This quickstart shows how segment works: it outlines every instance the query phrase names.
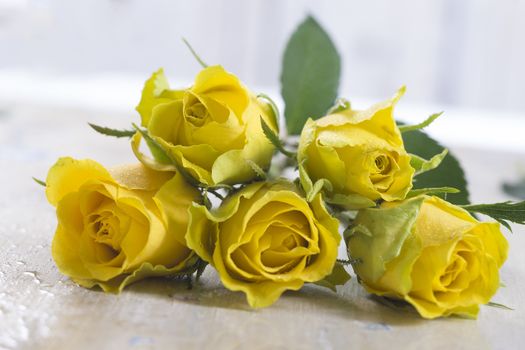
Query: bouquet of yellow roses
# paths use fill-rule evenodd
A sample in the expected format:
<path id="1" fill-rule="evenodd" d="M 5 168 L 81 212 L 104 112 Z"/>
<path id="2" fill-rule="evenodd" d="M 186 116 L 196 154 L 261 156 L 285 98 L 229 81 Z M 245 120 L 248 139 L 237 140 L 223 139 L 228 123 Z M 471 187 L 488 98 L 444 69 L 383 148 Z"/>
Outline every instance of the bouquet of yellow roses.
<path id="1" fill-rule="evenodd" d="M 131 283 L 150 276 L 199 277 L 208 265 L 215 269 L 226 289 L 245 292 L 249 305 L 255 308 L 271 306 L 286 290 L 298 290 L 307 282 L 333 289 L 351 279 L 346 267 L 351 266 L 359 281 L 370 293 L 411 304 L 423 318 L 453 315 L 476 317 L 480 304 L 488 304 L 500 285 L 499 269 L 507 258 L 508 244 L 501 231 L 500 223 L 510 229 L 509 222 L 525 223 L 525 203 L 470 204 L 463 171 L 454 156 L 420 130 L 429 125 L 441 114 L 434 114 L 418 125 L 405 125 L 393 118 L 396 104 L 406 91 L 403 86 L 391 98 L 363 110 L 355 110 L 347 100 L 337 98 L 341 61 L 331 40 L 311 16 L 296 29 L 285 50 L 281 79 L 287 135 L 280 127 L 280 111 L 269 96 L 250 91 L 237 77 L 218 65 L 208 66 L 189 47 L 203 67 L 190 87 L 171 89 L 162 69 L 155 72 L 146 82 L 137 109 L 141 122 L 124 131 L 91 124 L 96 131 L 109 136 L 129 138 L 137 163 L 107 169 L 95 161 L 60 158 L 50 169 L 45 182 L 47 199 L 56 209 L 58 223 L 52 246 L 52 256 L 59 270 L 84 288 L 100 287 L 107 292 L 118 292 Z M 479 222 L 474 213 L 490 215 L 496 222 Z M 339 244 L 345 244 L 348 258 L 338 259 Z"/>

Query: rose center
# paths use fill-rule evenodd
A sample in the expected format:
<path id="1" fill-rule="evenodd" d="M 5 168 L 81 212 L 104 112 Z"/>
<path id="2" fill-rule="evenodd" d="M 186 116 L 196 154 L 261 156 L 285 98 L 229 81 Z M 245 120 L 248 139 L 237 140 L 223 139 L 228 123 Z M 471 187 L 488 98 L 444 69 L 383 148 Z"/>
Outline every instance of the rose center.
<path id="1" fill-rule="evenodd" d="M 278 273 L 285 273 L 295 267 L 305 258 L 309 255 L 308 242 L 307 234 L 309 226 L 302 223 L 298 226 L 294 225 L 288 225 L 280 222 L 276 222 L 269 226 L 259 243 L 261 250 L 260 256 L 261 262 L 267 272 Z"/>
<path id="2" fill-rule="evenodd" d="M 462 284 L 462 277 L 461 279 L 462 274 L 465 270 L 467 264 L 465 260 L 461 255 L 457 255 L 451 263 L 447 267 L 444 273 L 440 277 L 440 282 L 443 287 L 450 289 L 456 289 L 458 286 L 458 284 Z"/>
<path id="3" fill-rule="evenodd" d="M 390 172 L 391 168 L 391 163 L 389 157 L 388 157 L 384 155 L 380 155 L 376 157 L 374 161 L 375 163 L 377 173 L 383 174 L 387 174 Z"/>
<path id="4" fill-rule="evenodd" d="M 121 238 L 119 232 L 119 227 L 120 223 L 118 217 L 114 215 L 108 214 L 104 214 L 100 215 L 95 215 L 92 222 L 93 228 L 91 233 L 93 240 L 97 243 L 103 244 L 109 247 L 115 251 L 119 251 Z"/>
<path id="5" fill-rule="evenodd" d="M 203 125 L 209 117 L 209 113 L 206 107 L 199 101 L 197 101 L 187 108 L 186 113 L 186 117 L 187 121 L 194 125 L 198 127 Z"/>
<path id="6" fill-rule="evenodd" d="M 287 236 L 282 242 L 282 244 L 286 249 L 290 250 L 297 246 L 298 242 L 298 240 L 293 237 L 295 236 L 291 235 Z"/>

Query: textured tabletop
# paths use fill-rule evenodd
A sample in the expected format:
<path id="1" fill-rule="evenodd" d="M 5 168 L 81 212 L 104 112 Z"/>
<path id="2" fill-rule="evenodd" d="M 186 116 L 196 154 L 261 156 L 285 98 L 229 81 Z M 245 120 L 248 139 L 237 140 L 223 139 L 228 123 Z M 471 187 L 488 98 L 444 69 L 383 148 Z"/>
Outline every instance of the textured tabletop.
<path id="1" fill-rule="evenodd" d="M 42 187 L 31 181 L 31 176 L 45 178 L 47 170 L 59 156 L 68 155 L 77 158 L 93 158 L 109 166 L 133 160 L 127 141 L 98 136 L 87 128 L 86 121 L 115 126 L 127 126 L 131 118 L 106 112 L 26 107 L 14 107 L 0 113 L 0 349 L 232 349 L 331 349 L 356 348 L 427 349 L 462 348 L 467 349 L 514 348 L 524 341 L 525 313 L 525 229 L 516 226 L 513 234 L 507 233 L 511 248 L 508 261 L 501 270 L 501 278 L 505 285 L 492 300 L 516 309 L 511 311 L 483 306 L 477 321 L 454 318 L 426 321 L 407 308 L 395 310 L 366 295 L 354 278 L 335 293 L 310 285 L 297 292 L 287 292 L 274 306 L 256 311 L 249 309 L 242 294 L 224 290 L 212 268 L 208 268 L 200 282 L 189 291 L 185 282 L 165 279 L 152 279 L 132 285 L 119 295 L 111 295 L 78 287 L 57 271 L 50 254 L 50 244 L 56 224 L 53 208 L 47 204 Z M 525 154 L 496 153 L 483 150 L 451 149 L 463 162 L 470 183 L 471 199 L 475 202 L 486 202 L 506 199 L 500 188 L 501 181 L 514 179 L 517 168 L 525 166 Z"/>

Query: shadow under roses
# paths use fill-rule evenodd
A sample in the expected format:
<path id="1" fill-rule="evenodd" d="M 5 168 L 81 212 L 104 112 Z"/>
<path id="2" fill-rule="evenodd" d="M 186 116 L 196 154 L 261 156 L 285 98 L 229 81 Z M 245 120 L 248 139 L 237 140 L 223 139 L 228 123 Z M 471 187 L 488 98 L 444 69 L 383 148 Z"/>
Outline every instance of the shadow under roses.
<path id="1" fill-rule="evenodd" d="M 146 279 L 129 286 L 125 292 L 152 295 L 158 297 L 201 306 L 219 308 L 231 309 L 243 311 L 252 311 L 253 309 L 246 303 L 246 299 L 242 293 L 233 292 L 228 290 L 222 286 L 216 273 L 208 268 L 203 274 L 198 281 L 193 280 L 190 284 L 187 278 L 178 277 L 176 278 L 164 277 L 155 277 Z"/>
<path id="2" fill-rule="evenodd" d="M 130 285 L 124 293 L 132 293 L 145 294 L 198 306 L 243 311 L 248 313 L 268 312 L 272 309 L 279 309 L 279 312 L 293 313 L 300 309 L 309 309 L 311 314 L 321 314 L 339 317 L 361 322 L 367 325 L 379 327 L 384 330 L 389 330 L 391 326 L 413 325 L 427 322 L 420 318 L 414 310 L 408 306 L 400 305 L 388 305 L 376 297 L 372 297 L 365 292 L 354 278 L 335 293 L 315 285 L 307 284 L 299 291 L 286 291 L 278 302 L 269 308 L 255 309 L 250 308 L 243 293 L 230 291 L 222 286 L 215 271 L 207 269 L 199 281 L 193 281 L 190 289 L 187 279 L 179 278 L 150 278 Z"/>

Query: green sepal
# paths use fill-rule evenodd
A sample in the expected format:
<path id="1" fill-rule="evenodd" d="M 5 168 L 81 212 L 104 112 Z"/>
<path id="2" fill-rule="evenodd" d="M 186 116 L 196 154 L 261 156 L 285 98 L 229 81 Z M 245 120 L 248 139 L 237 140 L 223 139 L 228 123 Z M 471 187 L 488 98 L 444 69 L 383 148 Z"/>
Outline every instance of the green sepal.
<path id="1" fill-rule="evenodd" d="M 157 162 L 164 164 L 169 164 L 173 162 L 169 154 L 154 138 L 150 136 L 148 131 L 140 128 L 136 124 L 132 124 L 136 131 L 140 133 L 144 139 L 152 155 Z"/>
<path id="2" fill-rule="evenodd" d="M 195 280 L 198 281 L 204 272 L 209 263 L 199 258 L 196 264 Z"/>
<path id="3" fill-rule="evenodd" d="M 312 202 L 319 192 L 320 192 L 324 189 L 325 189 L 329 192 L 331 192 L 333 188 L 332 184 L 331 183 L 328 179 L 323 179 L 318 180 L 314 183 L 310 192 L 308 193 L 306 198 L 308 202 Z"/>
<path id="4" fill-rule="evenodd" d="M 103 135 L 115 137 L 119 138 L 126 137 L 130 138 L 134 135 L 136 131 L 134 130 L 122 130 L 109 128 L 107 127 L 103 127 L 92 123 L 88 123 L 89 126 L 97 132 Z"/>
<path id="5" fill-rule="evenodd" d="M 468 205 L 460 206 L 464 209 L 472 213 L 478 213 L 486 215 L 492 218 L 504 226 L 512 233 L 512 229 L 509 223 L 510 222 L 523 225 L 525 224 L 525 201 L 517 202 L 505 201 L 507 202 L 502 202 L 490 204 Z"/>
<path id="6" fill-rule="evenodd" d="M 411 157 L 410 162 L 411 167 L 415 169 L 415 173 L 414 176 L 421 174 L 434 169 L 438 167 L 441 163 L 448 153 L 448 149 L 444 149 L 442 152 L 434 156 L 429 160 L 427 160 L 414 154 L 410 154 Z"/>
<path id="7" fill-rule="evenodd" d="M 276 103 L 273 100 L 273 99 L 266 94 L 262 93 L 259 93 L 256 98 L 260 99 L 265 100 L 270 106 L 273 113 L 274 124 L 276 127 L 278 131 L 279 129 L 280 113 Z"/>
<path id="8" fill-rule="evenodd" d="M 312 191 L 313 187 L 313 183 L 303 165 L 306 161 L 307 159 L 305 158 L 298 164 L 299 178 L 301 186 L 306 194 L 310 193 Z"/>
<path id="9" fill-rule="evenodd" d="M 336 286 L 343 285 L 351 279 L 350 274 L 346 270 L 342 263 L 336 262 L 332 271 L 332 273 L 321 280 L 313 283 L 315 284 L 329 289 L 336 293 Z"/>
<path id="10" fill-rule="evenodd" d="M 47 186 L 46 182 L 42 180 L 38 179 L 34 177 L 31 178 L 38 184 L 45 187 Z"/>
<path id="11" fill-rule="evenodd" d="M 205 187 L 209 190 L 213 190 L 213 191 L 222 189 L 225 190 L 230 191 L 234 190 L 234 187 L 232 185 L 226 184 L 217 184 L 210 186 L 204 185 L 206 184 L 201 184 L 201 187 Z"/>
<path id="12" fill-rule="evenodd" d="M 369 230 L 367 226 L 360 224 L 351 224 L 344 230 L 343 234 L 343 238 L 346 242 L 347 241 L 357 232 L 364 235 L 368 237 L 372 237 L 373 236 L 371 231 Z"/>
<path id="13" fill-rule="evenodd" d="M 341 112 L 345 110 L 347 110 L 351 108 L 351 102 L 343 98 L 338 98 L 332 107 L 329 108 L 326 114 L 328 115 Z"/>
<path id="14" fill-rule="evenodd" d="M 213 206 L 213 205 L 210 200 L 208 196 L 208 194 L 207 190 L 203 190 L 202 201 L 201 205 L 202 203 L 209 211 Z"/>
<path id="15" fill-rule="evenodd" d="M 305 193 L 307 200 L 310 201 L 322 190 L 326 190 L 324 194 L 323 198 L 327 203 L 338 206 L 346 210 L 357 210 L 377 206 L 374 201 L 360 195 L 354 194 L 347 195 L 336 193 L 330 193 L 333 191 L 333 187 L 330 181 L 326 179 L 320 179 L 313 183 L 308 174 L 303 164 L 307 159 L 305 158 L 298 166 L 300 183 Z"/>
<path id="16" fill-rule="evenodd" d="M 358 264 L 362 262 L 360 259 L 337 259 L 336 261 L 344 266 L 351 265 L 353 265 Z"/>
<path id="17" fill-rule="evenodd" d="M 424 200 L 424 196 L 406 200 L 395 206 L 386 208 L 373 208 L 361 210 L 354 221 L 352 226 L 344 233 L 350 259 L 358 259 L 363 262 L 354 266 L 355 272 L 363 278 L 370 281 L 375 282 L 383 275 L 386 269 L 386 264 L 397 257 L 406 241 L 411 234 L 412 230 L 417 218 L 421 206 Z"/>
<path id="18" fill-rule="evenodd" d="M 274 145 L 277 150 L 286 156 L 291 158 L 295 158 L 296 157 L 296 153 L 285 149 L 284 147 L 284 143 L 280 140 L 279 136 L 273 131 L 261 116 L 260 118 L 261 124 L 262 129 L 267 139 Z"/>
<path id="19" fill-rule="evenodd" d="M 498 303 L 494 302 L 490 302 L 485 305 L 488 306 L 503 309 L 505 310 L 514 311 L 514 309 L 510 307 L 503 304 Z"/>
<path id="20" fill-rule="evenodd" d="M 318 193 L 325 189 L 329 192 L 333 191 L 333 187 L 331 183 L 328 179 L 318 179 L 314 184 L 308 175 L 303 165 L 299 164 L 298 166 L 300 183 L 305 193 L 306 198 L 309 203 L 314 200 Z"/>
<path id="21" fill-rule="evenodd" d="M 249 159 L 246 159 L 247 164 L 250 166 L 255 173 L 256 174 L 256 178 L 261 180 L 265 180 L 267 177 L 266 173 L 258 164 L 253 161 Z"/>
<path id="22" fill-rule="evenodd" d="M 427 119 L 422 122 L 418 124 L 412 125 L 401 125 L 400 124 L 399 129 L 401 133 L 422 129 L 428 126 L 433 122 L 440 116 L 443 114 L 443 111 L 441 112 L 430 115 Z"/>
<path id="23" fill-rule="evenodd" d="M 445 193 L 445 194 L 452 193 L 459 193 L 460 191 L 461 190 L 451 187 L 437 187 L 433 188 L 428 188 L 414 189 L 408 192 L 406 199 L 412 198 L 423 194 L 428 195 L 442 194 Z"/>
<path id="24" fill-rule="evenodd" d="M 197 180 L 188 172 L 183 167 L 178 164 L 176 160 L 172 158 L 170 154 L 163 148 L 161 144 L 157 142 L 154 138 L 150 136 L 147 130 L 142 129 L 135 124 L 132 124 L 136 131 L 139 132 L 146 142 L 151 153 L 157 162 L 165 164 L 172 164 L 175 168 L 183 177 L 188 183 L 194 187 L 201 188 L 207 188 L 208 186 L 201 183 Z"/>
<path id="25" fill-rule="evenodd" d="M 345 195 L 343 194 L 334 194 L 324 199 L 326 202 L 333 205 L 339 206 L 347 210 L 357 210 L 374 207 L 376 206 L 376 202 L 370 199 L 360 195 L 356 194 Z"/>

